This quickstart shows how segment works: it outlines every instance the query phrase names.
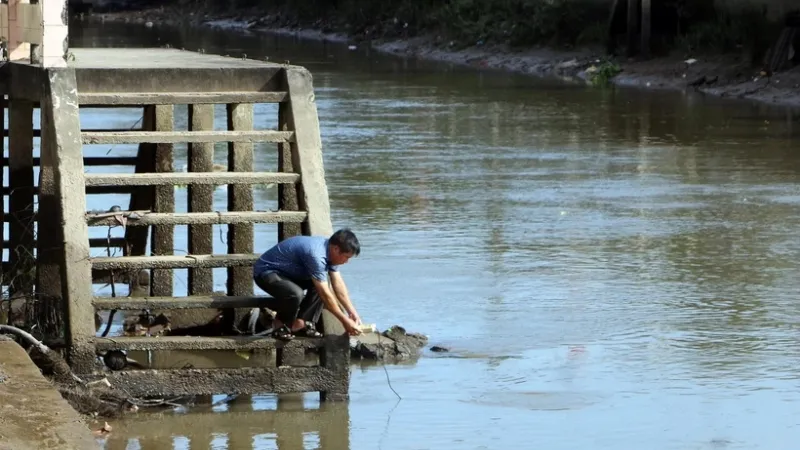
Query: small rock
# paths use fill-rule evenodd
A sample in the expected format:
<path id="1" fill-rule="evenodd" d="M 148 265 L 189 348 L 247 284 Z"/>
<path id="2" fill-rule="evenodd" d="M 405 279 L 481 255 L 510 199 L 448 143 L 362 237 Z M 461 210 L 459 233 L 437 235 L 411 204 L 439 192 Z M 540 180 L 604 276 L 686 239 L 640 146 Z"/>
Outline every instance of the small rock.
<path id="1" fill-rule="evenodd" d="M 576 67 L 580 65 L 576 58 L 571 60 L 559 63 L 556 66 L 557 69 L 566 69 Z"/>
<path id="2" fill-rule="evenodd" d="M 435 345 L 430 348 L 430 351 L 435 352 L 448 352 L 451 351 L 447 348 Z"/>

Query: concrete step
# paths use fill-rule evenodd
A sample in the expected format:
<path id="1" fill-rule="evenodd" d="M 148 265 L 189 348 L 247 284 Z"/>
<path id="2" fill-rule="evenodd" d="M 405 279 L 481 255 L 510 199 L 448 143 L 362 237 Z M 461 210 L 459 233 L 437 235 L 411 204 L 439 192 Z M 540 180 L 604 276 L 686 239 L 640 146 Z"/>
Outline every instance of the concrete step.
<path id="1" fill-rule="evenodd" d="M 295 138 L 294 131 L 257 130 L 259 131 L 135 131 L 113 132 L 81 132 L 83 145 L 98 144 L 129 144 L 152 143 L 207 143 L 224 142 L 247 143 L 267 142 L 282 143 L 293 142 Z"/>
<path id="2" fill-rule="evenodd" d="M 184 104 L 219 104 L 242 103 L 277 103 L 286 101 L 288 97 L 286 92 L 171 92 L 167 93 L 151 92 L 129 93 L 78 93 L 79 105 L 95 105 L 126 106 Z"/>
<path id="3" fill-rule="evenodd" d="M 317 348 L 323 346 L 323 338 L 303 338 L 297 337 L 291 341 L 285 342 L 269 337 L 249 336 L 214 337 L 186 336 L 126 336 L 116 337 L 110 338 L 97 337 L 95 341 L 95 347 L 98 351 L 121 350 L 135 351 L 206 350 L 272 350 L 278 348 Z"/>
<path id="4" fill-rule="evenodd" d="M 252 266 L 259 257 L 259 254 L 236 254 L 210 255 L 180 255 L 146 256 L 102 257 L 88 258 L 94 270 L 130 270 L 154 268 L 159 269 L 204 268 L 243 267 Z"/>
<path id="5" fill-rule="evenodd" d="M 159 213 L 128 211 L 121 211 L 116 213 L 87 213 L 86 218 L 88 226 L 115 226 L 122 225 L 119 221 L 119 217 L 127 218 L 125 226 L 134 226 L 171 225 L 236 224 L 249 223 L 253 224 L 262 223 L 301 223 L 307 219 L 307 213 L 303 211 L 289 211 L 267 212 L 258 211 L 224 212 L 176 213 Z"/>
<path id="6" fill-rule="evenodd" d="M 246 172 L 173 172 L 169 173 L 136 173 L 114 174 L 85 174 L 85 186 L 152 186 L 201 184 L 208 185 L 249 184 L 294 184 L 300 181 L 299 174 L 291 173 Z"/>
<path id="7" fill-rule="evenodd" d="M 181 297 L 93 297 L 93 304 L 96 310 L 133 310 L 138 311 L 143 309 L 160 310 L 168 309 L 172 310 L 179 309 L 210 309 L 233 308 L 251 308 L 263 306 L 264 300 L 271 298 L 266 296 L 208 296 L 196 295 Z"/>

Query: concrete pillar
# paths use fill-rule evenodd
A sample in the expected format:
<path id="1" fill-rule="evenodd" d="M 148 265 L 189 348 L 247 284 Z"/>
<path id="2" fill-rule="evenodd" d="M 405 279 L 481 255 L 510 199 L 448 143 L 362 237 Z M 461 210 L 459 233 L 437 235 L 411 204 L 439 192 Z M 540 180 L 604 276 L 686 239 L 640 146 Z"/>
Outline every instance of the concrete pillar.
<path id="1" fill-rule="evenodd" d="M 40 208 L 42 197 L 46 197 L 50 200 L 45 211 L 52 219 L 40 221 L 42 225 L 48 224 L 48 239 L 43 243 L 44 234 L 40 234 L 39 251 L 45 253 L 50 270 L 55 263 L 56 271 L 60 268 L 59 277 L 53 277 L 54 273 L 48 273 L 47 283 L 38 284 L 48 295 L 56 300 L 52 304 L 62 311 L 66 308 L 66 338 L 69 363 L 76 373 L 92 373 L 95 359 L 94 342 L 95 331 L 88 230 L 85 218 L 86 208 L 84 173 L 76 77 L 73 69 L 47 69 L 41 101 L 42 144 L 41 149 Z M 59 285 L 58 292 L 49 287 L 48 282 Z M 54 243 L 58 246 L 47 248 Z"/>
<path id="2" fill-rule="evenodd" d="M 213 172 L 214 143 L 190 143 L 189 148 L 189 172 Z M 212 225 L 189 225 L 188 230 L 189 246 L 189 254 L 211 254 L 213 250 L 213 244 Z M 214 129 L 214 107 L 210 104 L 195 104 L 189 106 L 189 131 L 209 131 Z M 214 186 L 206 185 L 189 185 L 188 189 L 189 197 L 189 212 L 211 212 L 213 208 L 213 196 Z M 189 295 L 210 294 L 213 290 L 213 273 L 211 268 L 190 268 L 188 277 L 189 285 Z"/>
<path id="3" fill-rule="evenodd" d="M 320 354 L 320 365 L 330 371 L 333 384 L 329 389 L 320 393 L 320 397 L 321 401 L 343 401 L 349 399 L 350 365 L 350 353 L 349 336 L 346 334 L 336 335 L 328 334 L 323 338 L 325 342 Z"/>
<path id="4" fill-rule="evenodd" d="M 253 224 L 233 224 L 228 226 L 228 253 L 235 254 L 242 254 L 253 253 L 253 239 L 254 229 Z M 228 171 L 235 172 L 253 172 L 253 143 L 235 143 L 228 144 Z M 239 296 L 253 296 L 252 268 L 248 267 L 228 267 L 227 290 L 228 295 Z M 228 104 L 227 111 L 228 129 L 232 131 L 247 131 L 253 129 L 253 104 Z M 253 211 L 253 187 L 249 185 L 228 185 L 228 211 Z"/>
<path id="5" fill-rule="evenodd" d="M 156 225 L 152 227 L 151 242 L 151 252 L 154 256 L 163 255 L 171 255 L 174 251 L 174 225 Z M 151 295 L 156 296 L 173 296 L 173 271 L 169 269 L 153 269 L 151 279 Z M 175 195 L 173 186 L 155 186 L 154 211 L 161 213 L 175 213 Z M 174 159 L 173 152 L 173 144 L 156 144 L 155 161 L 155 172 L 168 173 L 173 172 Z M 172 131 L 174 127 L 174 105 L 155 105 L 155 131 Z"/>

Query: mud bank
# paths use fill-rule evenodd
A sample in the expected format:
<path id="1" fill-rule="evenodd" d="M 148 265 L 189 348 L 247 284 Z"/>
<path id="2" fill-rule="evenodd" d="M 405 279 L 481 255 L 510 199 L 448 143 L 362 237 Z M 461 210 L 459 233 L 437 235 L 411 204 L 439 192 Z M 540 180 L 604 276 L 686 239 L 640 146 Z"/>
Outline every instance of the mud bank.
<path id="1" fill-rule="evenodd" d="M 168 8 L 115 12 L 88 16 L 83 20 L 98 20 L 109 22 L 141 23 L 146 26 L 159 25 L 183 25 L 226 29 L 236 32 L 276 34 L 346 44 L 355 48 L 367 46 L 377 51 L 408 57 L 439 61 L 479 69 L 494 69 L 545 77 L 555 77 L 578 83 L 589 83 L 593 72 L 608 59 L 601 50 L 589 48 L 570 50 L 539 48 L 516 50 L 503 46 L 475 46 L 457 49 L 454 43 L 445 41 L 439 36 L 410 36 L 402 38 L 371 38 L 365 35 L 351 36 L 333 31 L 322 21 L 317 22 L 318 28 L 301 28 L 285 25 L 279 17 L 242 14 L 231 16 L 215 16 L 183 12 Z M 676 55 L 643 61 L 617 59 L 612 61 L 621 71 L 609 81 L 612 85 L 678 91 L 689 90 L 719 97 L 749 100 L 789 106 L 800 106 L 800 66 L 768 77 L 745 62 L 740 54 L 709 57 L 684 55 Z"/>

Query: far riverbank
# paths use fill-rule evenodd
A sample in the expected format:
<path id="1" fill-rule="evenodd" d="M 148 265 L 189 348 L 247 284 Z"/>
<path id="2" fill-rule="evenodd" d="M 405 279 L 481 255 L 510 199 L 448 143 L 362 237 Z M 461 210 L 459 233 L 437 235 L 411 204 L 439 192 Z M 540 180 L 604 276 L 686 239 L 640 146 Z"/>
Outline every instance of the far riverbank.
<path id="1" fill-rule="evenodd" d="M 607 58 L 599 48 L 565 50 L 546 48 L 511 49 L 503 45 L 478 45 L 460 48 L 452 42 L 443 42 L 440 36 L 424 35 L 417 36 L 368 39 L 363 36 L 349 36 L 343 33 L 306 27 L 287 26 L 278 18 L 251 13 L 225 14 L 196 14 L 184 11 L 180 13 L 174 8 L 154 8 L 90 15 L 89 19 L 111 22 L 139 23 L 146 26 L 156 24 L 225 28 L 232 31 L 281 34 L 302 38 L 341 43 L 356 48 L 368 46 L 377 51 L 409 57 L 440 61 L 481 69 L 493 69 L 542 76 L 552 76 L 575 82 L 587 83 L 594 71 L 603 70 L 605 66 L 613 67 L 612 72 L 620 72 L 607 80 L 613 85 L 680 91 L 688 89 L 719 97 L 742 99 L 789 106 L 800 106 L 800 66 L 768 77 L 742 60 L 743 56 L 727 55 L 710 58 L 687 58 L 685 54 L 654 58 L 646 61 Z"/>

